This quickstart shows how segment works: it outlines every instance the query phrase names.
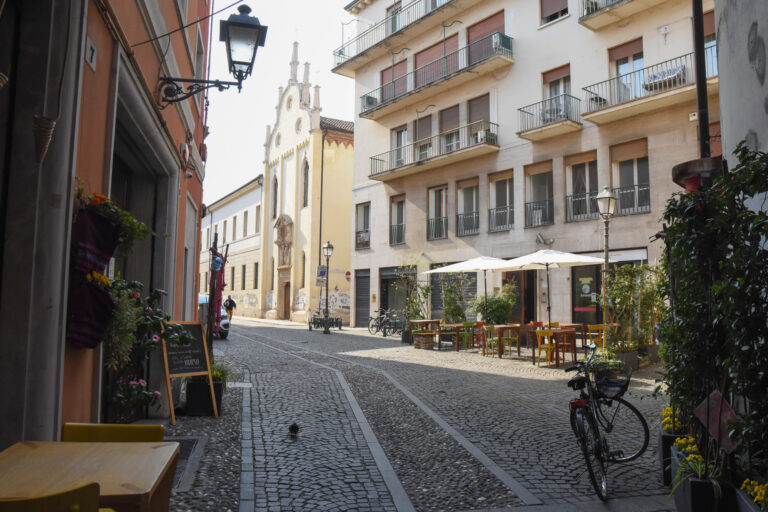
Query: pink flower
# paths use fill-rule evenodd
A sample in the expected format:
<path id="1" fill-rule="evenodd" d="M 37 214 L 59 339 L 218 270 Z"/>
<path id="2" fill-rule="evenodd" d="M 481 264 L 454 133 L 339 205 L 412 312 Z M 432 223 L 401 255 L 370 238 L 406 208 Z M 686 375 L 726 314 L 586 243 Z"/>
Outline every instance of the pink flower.
<path id="1" fill-rule="evenodd" d="M 159 397 L 162 394 L 158 391 L 156 391 L 154 392 L 155 396 Z"/>
<path id="2" fill-rule="evenodd" d="M 139 383 L 142 387 L 146 387 L 147 384 L 145 380 L 142 379 L 138 381 Z"/>
<path id="3" fill-rule="evenodd" d="M 153 311 L 151 307 L 148 306 L 146 309 L 147 312 L 151 312 Z"/>
<path id="4" fill-rule="evenodd" d="M 131 381 L 130 380 L 129 385 L 134 386 L 138 385 L 138 382 L 136 381 Z"/>
<path id="5" fill-rule="evenodd" d="M 160 340 L 160 337 L 156 334 L 152 336 L 152 340 L 156 342 Z"/>
<path id="6" fill-rule="evenodd" d="M 132 294 L 132 297 L 136 299 L 140 298 L 140 293 L 136 291 L 135 290 Z"/>

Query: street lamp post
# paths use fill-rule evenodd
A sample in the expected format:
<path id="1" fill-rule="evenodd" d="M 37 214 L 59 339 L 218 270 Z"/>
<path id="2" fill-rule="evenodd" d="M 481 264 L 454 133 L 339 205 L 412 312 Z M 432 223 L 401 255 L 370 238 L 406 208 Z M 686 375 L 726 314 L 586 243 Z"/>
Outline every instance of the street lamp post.
<path id="1" fill-rule="evenodd" d="M 604 221 L 604 261 L 602 291 L 602 305 L 603 327 L 603 348 L 607 348 L 607 331 L 606 312 L 607 308 L 606 301 L 606 284 L 609 259 L 609 225 L 611 217 L 614 215 L 617 199 L 606 185 L 601 192 L 596 197 L 599 213 Z"/>
<path id="2" fill-rule="evenodd" d="M 329 315 L 329 303 L 328 299 L 329 295 L 329 282 L 330 272 L 329 261 L 334 249 L 334 247 L 329 240 L 323 246 L 323 253 L 326 259 L 326 291 L 325 298 L 324 321 L 324 329 L 323 334 L 330 334 L 329 325 L 330 320 Z"/>

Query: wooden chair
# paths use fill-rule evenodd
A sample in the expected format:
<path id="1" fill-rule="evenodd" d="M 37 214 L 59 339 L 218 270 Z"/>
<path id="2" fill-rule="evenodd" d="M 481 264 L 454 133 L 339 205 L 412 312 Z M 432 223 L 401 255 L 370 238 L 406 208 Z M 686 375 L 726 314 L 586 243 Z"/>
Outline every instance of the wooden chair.
<path id="1" fill-rule="evenodd" d="M 464 350 L 468 350 L 469 348 L 474 346 L 474 322 L 462 322 L 462 329 L 460 337 L 462 342 L 464 346 Z"/>
<path id="2" fill-rule="evenodd" d="M 576 361 L 576 337 L 575 332 L 562 332 L 560 335 L 561 339 L 559 348 L 563 349 L 562 350 L 562 360 L 564 364 L 566 360 L 566 355 L 567 351 L 571 351 L 573 363 L 577 362 Z"/>
<path id="3" fill-rule="evenodd" d="M 491 325 L 486 325 L 482 328 L 484 329 L 485 345 L 485 356 L 492 355 L 496 355 L 498 351 L 498 346 L 499 340 L 496 334 L 495 327 Z"/>
<path id="4" fill-rule="evenodd" d="M 135 425 L 113 424 L 71 423 L 65 423 L 62 429 L 62 441 L 69 442 L 162 442 L 164 437 L 164 425 Z"/>
<path id="5" fill-rule="evenodd" d="M 604 348 L 604 334 L 603 336 L 604 328 L 604 324 L 587 324 L 587 337 L 586 344 L 595 344 L 599 348 Z M 586 345 L 584 346 L 585 356 L 587 352 Z"/>
<path id="6" fill-rule="evenodd" d="M 520 339 L 519 332 L 520 324 L 510 324 L 512 328 L 503 330 L 504 335 L 501 337 L 500 341 L 504 347 L 504 353 L 506 354 L 508 348 L 511 354 L 512 351 L 512 344 L 515 343 L 517 348 L 517 354 L 520 355 Z"/>
<path id="7" fill-rule="evenodd" d="M 76 488 L 45 496 L 22 498 L 0 499 L 0 510 L 7 512 L 37 512 L 41 511 L 50 512 L 115 512 L 110 508 L 98 508 L 100 484 L 93 482 Z"/>
<path id="8" fill-rule="evenodd" d="M 549 322 L 547 328 L 550 329 L 559 328 L 560 326 L 560 322 Z"/>
<path id="9" fill-rule="evenodd" d="M 535 331 L 537 339 L 538 353 L 538 361 L 539 367 L 541 360 L 541 352 L 545 350 L 547 361 L 547 365 L 549 366 L 551 362 L 553 353 L 555 350 L 556 346 L 554 338 L 554 334 L 552 330 L 540 329 Z"/>

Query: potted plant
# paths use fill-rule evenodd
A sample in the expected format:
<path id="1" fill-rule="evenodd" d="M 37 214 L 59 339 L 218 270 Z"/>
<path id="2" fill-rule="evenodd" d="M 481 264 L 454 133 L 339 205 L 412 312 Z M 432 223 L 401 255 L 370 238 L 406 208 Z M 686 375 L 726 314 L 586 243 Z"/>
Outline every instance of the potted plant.
<path id="1" fill-rule="evenodd" d="M 185 414 L 189 416 L 213 416 L 213 408 L 211 400 L 210 389 L 207 376 L 197 376 L 188 378 L 186 385 L 186 399 Z M 228 377 L 230 373 L 230 368 L 224 364 L 218 363 L 213 363 L 210 368 L 217 408 L 219 415 L 222 415 L 222 399 Z"/>
<path id="2" fill-rule="evenodd" d="M 663 407 L 662 414 L 661 428 L 659 429 L 657 454 L 662 473 L 662 481 L 665 486 L 669 486 L 672 481 L 673 474 L 671 466 L 671 449 L 674 442 L 678 439 L 684 437 L 682 433 L 683 423 L 677 415 L 673 407 Z"/>
<path id="3" fill-rule="evenodd" d="M 678 512 L 729 512 L 733 510 L 733 504 L 728 487 L 721 484 L 720 480 L 722 475 L 720 462 L 717 458 L 718 452 L 713 449 L 707 453 L 707 458 L 701 455 L 694 437 L 684 437 L 675 441 L 672 451 L 674 476 L 672 492 Z"/>
<path id="4" fill-rule="evenodd" d="M 399 276 L 394 286 L 396 289 L 404 291 L 406 296 L 404 313 L 405 317 L 405 323 L 401 337 L 401 343 L 413 343 L 411 337 L 409 321 L 414 320 L 427 319 L 429 315 L 429 299 L 432 291 L 430 285 L 418 281 L 414 269 L 413 265 L 401 265 L 398 269 Z"/>
<path id="5" fill-rule="evenodd" d="M 736 508 L 737 512 L 764 512 L 768 511 L 768 482 L 760 484 L 759 482 L 746 478 L 736 493 Z"/>

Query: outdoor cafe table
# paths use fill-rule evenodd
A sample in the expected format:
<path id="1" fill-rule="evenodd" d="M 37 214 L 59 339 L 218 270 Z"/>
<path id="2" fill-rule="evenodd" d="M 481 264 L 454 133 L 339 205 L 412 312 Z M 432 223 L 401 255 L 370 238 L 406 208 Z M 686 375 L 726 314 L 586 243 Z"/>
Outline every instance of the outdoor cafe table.
<path id="1" fill-rule="evenodd" d="M 585 345 L 587 337 L 587 328 L 586 324 L 572 323 L 569 324 L 561 323 L 559 327 L 566 329 L 575 329 L 577 334 L 581 334 L 582 346 Z"/>
<path id="2" fill-rule="evenodd" d="M 409 329 L 411 329 L 411 334 L 431 334 L 437 336 L 438 344 L 438 349 L 441 349 L 440 332 L 441 319 L 429 319 L 425 320 L 409 320 Z M 413 326 L 418 326 L 418 330 L 414 333 Z"/>
<path id="3" fill-rule="evenodd" d="M 88 442 L 55 442 L 23 441 L 15 444 L 0 453 L 0 498 L 20 498 L 46 495 L 60 492 L 93 482 L 100 483 L 99 506 L 113 508 L 119 512 L 123 510 L 154 512 L 167 511 L 180 445 L 175 442 L 132 442 L 118 443 Z"/>
<path id="4" fill-rule="evenodd" d="M 564 342 L 565 337 L 570 337 L 572 340 L 572 356 L 574 363 L 576 360 L 576 351 L 575 347 L 576 343 L 575 339 L 576 329 L 572 328 L 564 328 L 562 327 L 547 329 L 553 332 L 555 347 L 555 357 L 556 367 L 559 367 L 560 342 Z M 536 363 L 536 353 L 537 343 L 532 345 L 532 361 L 535 366 Z M 535 336 L 536 329 L 530 332 Z"/>
<path id="5" fill-rule="evenodd" d="M 440 330 L 440 338 L 444 334 L 451 334 L 455 335 L 455 342 L 454 340 L 455 349 L 458 353 L 460 344 L 461 334 L 464 329 L 464 324 L 461 323 L 457 324 L 440 324 L 439 328 Z M 440 340 L 438 343 L 438 347 L 440 347 Z M 470 327 L 470 333 L 472 330 Z"/>
<path id="6" fill-rule="evenodd" d="M 514 325 L 496 325 L 495 330 L 497 335 L 498 343 L 497 342 L 498 350 L 498 357 L 502 358 L 504 350 L 504 347 L 502 342 L 505 332 L 510 331 L 517 331 L 518 341 L 521 334 L 521 327 L 519 323 Z M 517 345 L 518 357 L 520 354 L 520 346 L 519 341 Z"/>

